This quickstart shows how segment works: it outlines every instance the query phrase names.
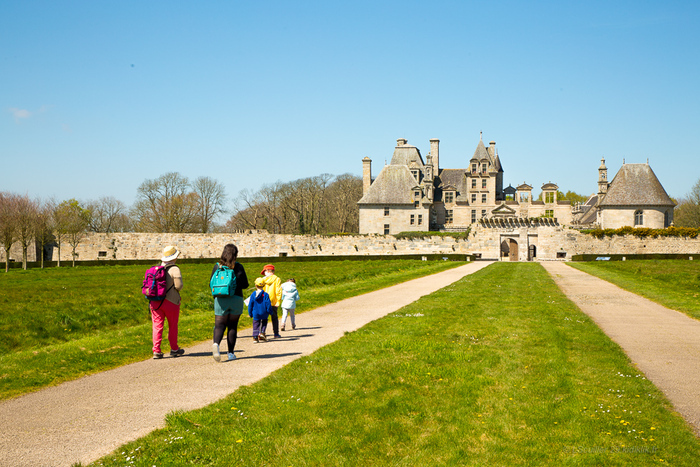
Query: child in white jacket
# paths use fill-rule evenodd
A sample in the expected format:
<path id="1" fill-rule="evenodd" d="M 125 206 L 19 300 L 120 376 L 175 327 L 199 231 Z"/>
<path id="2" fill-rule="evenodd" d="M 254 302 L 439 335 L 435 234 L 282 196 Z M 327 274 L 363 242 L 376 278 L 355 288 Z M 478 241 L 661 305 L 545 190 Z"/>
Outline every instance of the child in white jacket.
<path id="1" fill-rule="evenodd" d="M 280 331 L 285 331 L 285 327 L 288 314 L 290 314 L 292 329 L 296 329 L 295 320 L 295 314 L 296 302 L 300 297 L 297 290 L 295 279 L 290 279 L 282 285 L 281 305 L 283 312 Z"/>

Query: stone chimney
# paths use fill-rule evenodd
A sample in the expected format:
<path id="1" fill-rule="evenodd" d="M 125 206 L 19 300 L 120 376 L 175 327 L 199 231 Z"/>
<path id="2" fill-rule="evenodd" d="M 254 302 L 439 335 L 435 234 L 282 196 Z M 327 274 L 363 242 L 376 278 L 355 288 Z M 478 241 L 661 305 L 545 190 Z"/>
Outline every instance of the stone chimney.
<path id="1" fill-rule="evenodd" d="M 363 165 L 363 196 L 366 195 L 372 182 L 371 167 L 371 160 L 368 156 L 362 159 Z"/>
<path id="2" fill-rule="evenodd" d="M 609 186 L 607 178 L 607 168 L 605 165 L 605 161 L 603 157 L 601 160 L 601 164 L 598 169 L 599 173 L 599 177 L 598 186 L 599 186 L 598 195 L 603 195 L 607 193 L 608 186 Z"/>
<path id="3" fill-rule="evenodd" d="M 397 147 L 399 147 L 403 146 L 407 144 L 407 139 L 403 138 L 399 138 L 398 140 L 397 138 Z"/>
<path id="4" fill-rule="evenodd" d="M 490 141 L 488 151 L 491 157 L 495 157 L 496 153 L 496 148 L 495 150 L 496 142 L 494 141 Z"/>
<path id="5" fill-rule="evenodd" d="M 433 173 L 436 177 L 439 173 L 439 139 L 430 139 L 430 154 L 432 159 L 433 169 Z"/>

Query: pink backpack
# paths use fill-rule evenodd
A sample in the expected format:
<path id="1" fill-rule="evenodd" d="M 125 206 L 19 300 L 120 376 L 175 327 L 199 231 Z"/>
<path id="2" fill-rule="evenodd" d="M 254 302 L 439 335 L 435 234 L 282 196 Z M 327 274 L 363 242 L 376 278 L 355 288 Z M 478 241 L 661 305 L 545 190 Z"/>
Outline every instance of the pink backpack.
<path id="1" fill-rule="evenodd" d="M 149 301 L 160 301 L 164 300 L 169 290 L 166 284 L 167 269 L 173 265 L 162 266 L 161 264 L 150 268 L 145 273 L 142 289 L 142 292 Z"/>

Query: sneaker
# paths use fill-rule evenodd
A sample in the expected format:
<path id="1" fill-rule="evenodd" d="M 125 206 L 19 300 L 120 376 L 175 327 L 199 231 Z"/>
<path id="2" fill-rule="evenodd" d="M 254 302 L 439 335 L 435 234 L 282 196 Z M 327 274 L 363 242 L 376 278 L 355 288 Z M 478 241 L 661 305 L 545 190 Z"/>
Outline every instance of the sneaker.
<path id="1" fill-rule="evenodd" d="M 179 348 L 179 349 L 170 351 L 170 356 L 173 357 L 177 357 L 182 355 L 186 352 L 185 351 L 183 348 Z"/>
<path id="2" fill-rule="evenodd" d="M 280 331 L 285 331 L 285 326 L 283 326 L 285 325 L 281 326 Z"/>
<path id="3" fill-rule="evenodd" d="M 267 341 L 267 339 L 265 335 L 266 334 L 260 333 L 258 337 L 259 341 L 263 342 L 266 341 Z"/>
<path id="4" fill-rule="evenodd" d="M 296 325 L 292 325 L 292 329 L 295 330 L 296 329 Z"/>
<path id="5" fill-rule="evenodd" d="M 259 337 L 253 337 L 254 343 L 259 343 Z"/>
<path id="6" fill-rule="evenodd" d="M 221 358 L 219 348 L 219 344 L 213 343 L 213 347 L 212 354 L 214 360 L 218 362 L 219 362 Z"/>
<path id="7" fill-rule="evenodd" d="M 161 352 L 154 352 L 153 355 L 153 359 L 162 359 L 163 357 L 163 353 Z"/>
<path id="8" fill-rule="evenodd" d="M 274 338 L 280 338 L 283 337 L 279 334 L 274 334 Z"/>
<path id="9" fill-rule="evenodd" d="M 229 361 L 234 360 L 237 358 L 234 353 L 229 352 L 228 355 L 228 359 Z"/>

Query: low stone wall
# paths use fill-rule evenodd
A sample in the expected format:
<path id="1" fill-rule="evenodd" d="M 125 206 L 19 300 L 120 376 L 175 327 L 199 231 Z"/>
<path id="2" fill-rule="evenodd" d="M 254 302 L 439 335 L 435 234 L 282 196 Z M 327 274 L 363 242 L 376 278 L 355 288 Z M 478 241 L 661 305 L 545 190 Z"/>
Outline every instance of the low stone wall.
<path id="1" fill-rule="evenodd" d="M 423 239 L 398 239 L 389 235 L 320 236 L 282 235 L 263 233 L 219 234 L 164 234 L 142 233 L 90 234 L 80 243 L 76 251 L 78 260 L 158 259 L 165 245 L 176 245 L 184 258 L 217 258 L 226 243 L 233 243 L 238 246 L 241 257 L 314 256 L 352 256 L 426 254 L 478 254 L 483 259 L 499 259 L 501 255 L 501 244 L 510 239 L 518 244 L 519 260 L 527 260 L 529 246 L 534 246 L 536 260 L 569 260 L 572 256 L 580 254 L 608 255 L 615 254 L 700 254 L 700 239 L 670 237 L 648 238 L 643 239 L 631 236 L 617 236 L 598 239 L 567 227 L 559 226 L 516 227 L 508 228 L 476 225 L 467 240 L 435 236 Z M 61 262 L 71 262 L 71 247 L 66 244 L 61 247 Z M 9 258 L 21 262 L 21 248 L 14 244 Z M 33 246 L 28 253 L 28 261 L 36 261 L 39 257 Z M 51 259 L 55 261 L 59 253 L 54 247 Z M 4 251 L 0 251 L 0 262 L 4 262 Z"/>

